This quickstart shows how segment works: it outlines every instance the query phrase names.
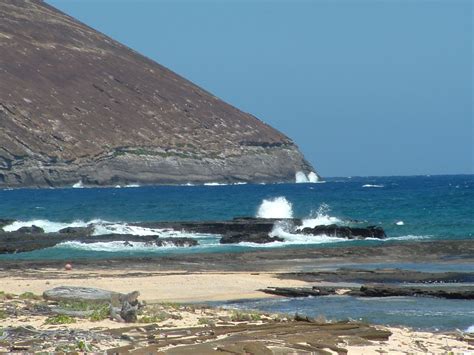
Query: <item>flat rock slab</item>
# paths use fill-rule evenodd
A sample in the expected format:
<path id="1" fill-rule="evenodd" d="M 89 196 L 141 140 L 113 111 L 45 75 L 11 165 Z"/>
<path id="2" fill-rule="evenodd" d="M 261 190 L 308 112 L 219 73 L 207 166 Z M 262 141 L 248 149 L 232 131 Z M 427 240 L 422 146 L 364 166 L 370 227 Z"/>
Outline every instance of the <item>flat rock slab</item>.
<path id="1" fill-rule="evenodd" d="M 360 297 L 431 297 L 451 299 L 474 299 L 474 286 L 434 287 L 435 286 L 415 287 L 409 287 L 402 285 L 364 285 L 360 287 L 353 287 L 313 286 L 312 288 L 302 287 L 270 287 L 259 291 L 269 294 L 286 297 L 301 297 L 337 295 L 343 294 L 351 296 Z"/>
<path id="2" fill-rule="evenodd" d="M 98 302 L 96 303 L 105 302 L 112 302 L 113 300 L 125 297 L 125 295 L 120 293 L 96 288 L 81 287 L 69 286 L 62 286 L 47 290 L 43 293 L 43 297 L 48 300 L 59 301 L 79 301 Z"/>
<path id="3" fill-rule="evenodd" d="M 438 283 L 474 283 L 474 272 L 426 272 L 413 270 L 395 269 L 376 269 L 372 270 L 364 269 L 353 269 L 342 268 L 332 271 L 300 272 L 278 274 L 278 277 L 282 279 L 291 279 L 300 280 L 308 282 L 318 282 L 322 281 L 331 282 L 372 283 L 421 283 L 425 284 Z"/>

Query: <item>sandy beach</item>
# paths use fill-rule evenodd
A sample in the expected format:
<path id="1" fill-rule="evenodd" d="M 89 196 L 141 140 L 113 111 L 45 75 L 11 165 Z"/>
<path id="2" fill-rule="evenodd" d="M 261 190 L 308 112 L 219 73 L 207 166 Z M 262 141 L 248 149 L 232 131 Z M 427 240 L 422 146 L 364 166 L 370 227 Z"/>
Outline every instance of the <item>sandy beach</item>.
<path id="1" fill-rule="evenodd" d="M 63 261 L 27 261 L 20 263 L 5 261 L 0 262 L 0 288 L 4 314 L 2 326 L 12 338 L 11 343 L 19 349 L 32 349 L 24 345 L 25 329 L 30 329 L 31 335 L 58 338 L 66 345 L 70 340 L 70 331 L 96 351 L 117 348 L 117 354 L 152 349 L 152 353 L 177 354 L 216 354 L 215 348 L 238 353 L 270 353 L 279 354 L 297 351 L 303 353 L 318 351 L 323 353 L 378 354 L 385 352 L 392 354 L 421 353 L 469 353 L 474 351 L 473 336 L 460 331 L 448 332 L 425 332 L 403 327 L 391 327 L 352 322 L 330 322 L 323 319 L 296 318 L 292 315 L 274 314 L 254 311 L 214 308 L 204 305 L 205 302 L 279 297 L 258 291 L 267 288 L 310 288 L 316 285 L 337 285 L 342 291 L 345 285 L 357 285 L 356 281 L 379 282 L 392 277 L 400 282 L 429 281 L 436 277 L 442 280 L 473 278 L 470 273 L 452 273 L 434 274 L 403 270 L 382 269 L 377 272 L 351 271 L 334 268 L 342 261 L 362 264 L 384 260 L 400 261 L 419 256 L 419 262 L 430 262 L 440 257 L 447 263 L 470 263 L 471 242 L 459 243 L 438 242 L 391 245 L 382 249 L 378 247 L 354 247 L 320 250 L 265 251 L 224 255 L 206 254 L 154 259 L 77 260 L 72 263 L 72 270 L 65 270 Z M 93 320 L 87 316 L 75 317 L 69 324 L 53 324 L 48 320 L 55 316 L 38 311 L 57 303 L 42 299 L 43 292 L 61 286 L 93 287 L 125 294 L 136 290 L 140 292 L 139 300 L 144 304 L 137 323 L 122 323 L 105 317 Z M 46 346 L 61 346 L 46 342 Z M 273 336 L 278 333 L 278 342 Z M 459 252 L 461 247 L 466 255 Z"/>
<path id="2" fill-rule="evenodd" d="M 306 282 L 295 280 L 284 280 L 276 278 L 274 273 L 218 272 L 211 272 L 205 273 L 201 272 L 191 273 L 185 270 L 167 271 L 148 273 L 135 272 L 133 276 L 124 276 L 125 271 L 77 271 L 46 270 L 38 272 L 37 276 L 11 277 L 4 273 L 0 273 L 1 289 L 16 294 L 20 294 L 24 292 L 32 292 L 36 294 L 42 294 L 45 290 L 64 285 L 103 288 L 125 293 L 139 289 L 141 299 L 152 303 L 169 301 L 186 303 L 193 302 L 216 301 L 270 297 L 257 290 L 268 287 L 293 287 L 306 286 Z M 51 277 L 51 272 L 58 276 Z"/>

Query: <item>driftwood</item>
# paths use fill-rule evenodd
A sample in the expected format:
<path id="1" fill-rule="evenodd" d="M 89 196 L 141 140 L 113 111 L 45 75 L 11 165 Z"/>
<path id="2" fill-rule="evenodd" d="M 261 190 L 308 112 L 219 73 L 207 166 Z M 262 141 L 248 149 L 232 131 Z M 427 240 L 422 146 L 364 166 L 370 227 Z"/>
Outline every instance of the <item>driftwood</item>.
<path id="1" fill-rule="evenodd" d="M 110 316 L 111 318 L 121 322 L 136 322 L 138 310 L 141 306 L 138 300 L 140 293 L 136 291 L 126 294 L 100 289 L 83 287 L 66 286 L 62 286 L 47 290 L 43 293 L 43 297 L 48 300 L 59 301 L 79 301 L 109 304 Z M 65 310 L 57 307 L 50 310 L 55 313 L 79 316 L 85 316 L 89 315 L 89 311 L 75 311 Z"/>

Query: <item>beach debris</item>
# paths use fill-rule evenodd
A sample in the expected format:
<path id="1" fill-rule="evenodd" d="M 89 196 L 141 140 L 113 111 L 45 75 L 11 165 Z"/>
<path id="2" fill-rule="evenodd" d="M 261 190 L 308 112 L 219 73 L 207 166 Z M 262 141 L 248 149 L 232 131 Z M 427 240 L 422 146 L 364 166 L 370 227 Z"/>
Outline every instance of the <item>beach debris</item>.
<path id="1" fill-rule="evenodd" d="M 94 303 L 100 307 L 88 307 L 82 310 L 72 309 L 65 309 L 58 307 L 52 308 L 52 311 L 59 314 L 70 316 L 89 316 L 94 320 L 99 320 L 107 318 L 115 319 L 116 321 L 129 323 L 136 322 L 138 318 L 138 311 L 141 306 L 138 300 L 140 293 L 136 291 L 126 294 L 95 288 L 68 286 L 61 286 L 46 291 L 42 294 L 45 299 L 60 302 L 71 302 L 76 303 L 85 302 Z"/>
<path id="2" fill-rule="evenodd" d="M 121 296 L 125 295 L 120 293 L 97 288 L 86 287 L 68 286 L 60 286 L 44 291 L 43 296 L 46 300 L 61 301 L 79 301 L 102 302 L 112 302 L 112 300 L 117 299 Z"/>
<path id="3" fill-rule="evenodd" d="M 71 271 L 72 269 L 72 264 L 70 263 L 66 263 L 64 267 L 66 269 L 64 270 Z"/>

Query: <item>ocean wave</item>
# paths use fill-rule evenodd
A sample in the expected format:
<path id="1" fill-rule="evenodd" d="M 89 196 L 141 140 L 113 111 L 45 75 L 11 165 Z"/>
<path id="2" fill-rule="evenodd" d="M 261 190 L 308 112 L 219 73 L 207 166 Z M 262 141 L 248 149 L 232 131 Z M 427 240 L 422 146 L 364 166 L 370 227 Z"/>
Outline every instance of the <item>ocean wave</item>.
<path id="1" fill-rule="evenodd" d="M 264 199 L 260 205 L 257 212 L 256 217 L 259 218 L 293 218 L 293 213 L 292 204 L 284 197 L 280 196 L 272 199 Z"/>
<path id="2" fill-rule="evenodd" d="M 403 235 L 405 236 L 391 237 L 387 237 L 386 239 L 382 239 L 382 241 L 399 240 L 415 240 L 428 239 L 434 237 L 431 235 Z M 381 240 L 379 239 L 378 239 L 376 240 Z"/>
<path id="3" fill-rule="evenodd" d="M 319 182 L 319 179 L 316 173 L 315 172 L 311 172 L 307 175 L 303 172 L 301 171 L 299 171 L 295 173 L 295 183 L 315 183 Z"/>
<path id="4" fill-rule="evenodd" d="M 306 228 L 313 228 L 319 225 L 323 225 L 340 224 L 344 222 L 340 219 L 329 215 L 330 210 L 330 206 L 324 203 L 323 202 L 317 210 L 311 213 L 310 217 L 306 218 L 302 220 L 302 225 L 296 229 L 299 230 Z"/>
<path id="5" fill-rule="evenodd" d="M 10 224 L 3 227 L 3 231 L 10 232 L 15 231 L 23 227 L 30 227 L 34 225 L 43 229 L 47 233 L 53 233 L 57 232 L 62 229 L 68 227 L 87 227 L 91 223 L 98 223 L 102 221 L 98 220 L 93 220 L 89 222 L 80 221 L 80 220 L 68 223 L 60 222 L 55 222 L 47 220 L 41 219 L 33 219 L 35 220 L 23 221 L 16 221 Z"/>
<path id="6" fill-rule="evenodd" d="M 128 242 L 122 241 L 104 242 L 88 243 L 84 243 L 73 241 L 64 242 L 57 245 L 53 248 L 63 248 L 87 251 L 115 252 L 131 251 L 135 252 L 140 251 L 146 251 L 163 250 L 183 248 L 175 245 L 171 243 L 160 246 L 153 244 L 146 243 L 142 242 Z"/>
<path id="7" fill-rule="evenodd" d="M 211 182 L 210 182 L 202 184 L 205 186 L 226 186 L 241 185 L 245 185 L 249 183 L 245 182 L 241 182 L 227 183 Z M 187 183 L 187 186 L 191 186 L 193 185 L 188 185 Z"/>
<path id="8" fill-rule="evenodd" d="M 67 223 L 68 222 L 57 222 L 40 219 L 34 219 L 36 220 L 22 221 L 16 221 L 8 225 L 3 227 L 3 231 L 10 232 L 15 231 L 23 227 L 30 227 L 34 225 L 43 229 L 47 233 L 56 233 L 60 230 L 69 227 L 93 227 L 93 232 L 92 234 L 96 236 L 108 234 L 127 234 L 143 236 L 159 236 L 165 238 L 184 238 L 182 237 L 199 239 L 206 238 L 215 238 L 218 236 L 212 234 L 190 233 L 181 231 L 177 231 L 169 229 L 149 228 L 137 226 L 122 222 L 114 222 L 98 219 L 87 221 L 82 221 L 80 220 Z"/>
<path id="9" fill-rule="evenodd" d="M 72 185 L 72 188 L 84 188 L 84 186 L 82 180 L 79 180 L 78 182 Z"/>
<path id="10" fill-rule="evenodd" d="M 238 246 L 245 247 L 272 248 L 284 247 L 290 245 L 312 245 L 317 244 L 338 243 L 342 242 L 349 241 L 348 239 L 333 237 L 325 235 L 320 235 L 316 236 L 303 234 L 291 233 L 281 229 L 280 230 L 277 228 L 269 234 L 272 236 L 277 236 L 284 239 L 284 241 L 277 241 L 263 244 L 247 242 L 242 242 L 236 245 Z"/>
<path id="11" fill-rule="evenodd" d="M 384 186 L 385 185 L 370 184 L 366 184 L 361 187 L 366 188 L 383 188 Z"/>
<path id="12" fill-rule="evenodd" d="M 472 325 L 468 327 L 465 331 L 465 332 L 470 333 L 474 333 L 474 325 Z"/>

